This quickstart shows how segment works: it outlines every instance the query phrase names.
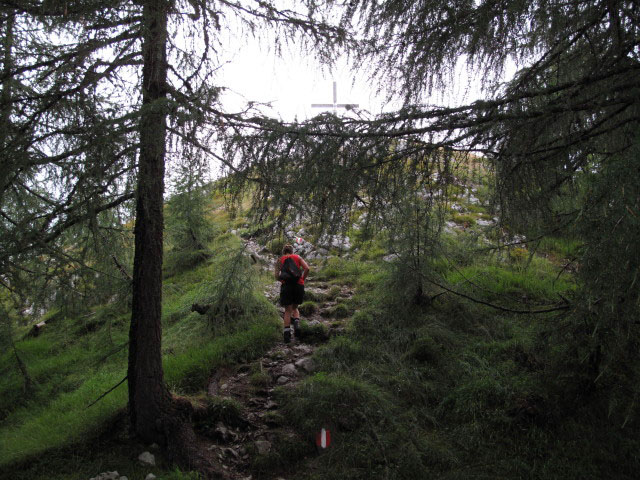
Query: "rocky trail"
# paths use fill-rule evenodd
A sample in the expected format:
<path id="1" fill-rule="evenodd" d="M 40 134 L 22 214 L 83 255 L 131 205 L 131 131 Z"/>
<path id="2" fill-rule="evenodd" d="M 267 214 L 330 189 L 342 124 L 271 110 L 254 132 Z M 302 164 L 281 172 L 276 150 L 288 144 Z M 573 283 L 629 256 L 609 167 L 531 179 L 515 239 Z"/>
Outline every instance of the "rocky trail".
<path id="1" fill-rule="evenodd" d="M 343 320 L 332 317 L 334 307 L 340 302 L 349 298 L 354 294 L 350 287 L 331 285 L 324 283 L 315 284 L 310 276 L 306 285 L 306 298 L 315 299 L 318 307 L 313 313 L 305 315 L 301 312 L 302 321 L 326 334 L 308 339 L 293 337 L 291 343 L 280 342 L 259 359 L 224 370 L 215 372 L 207 388 L 208 395 L 221 401 L 232 398 L 242 406 L 241 418 L 219 421 L 206 433 L 206 448 L 215 461 L 221 466 L 229 479 L 252 480 L 251 469 L 252 456 L 269 454 L 276 439 L 296 435 L 286 426 L 278 412 L 280 407 L 273 392 L 277 388 L 293 388 L 306 376 L 313 372 L 314 366 L 312 356 L 317 346 L 332 336 L 341 334 L 343 330 Z M 279 286 L 275 281 L 264 293 L 270 300 L 277 304 L 279 293 Z M 286 480 L 281 473 L 260 477 Z M 320 323 L 327 328 L 321 330 L 317 328 Z M 285 310 L 279 307 L 280 316 Z"/>

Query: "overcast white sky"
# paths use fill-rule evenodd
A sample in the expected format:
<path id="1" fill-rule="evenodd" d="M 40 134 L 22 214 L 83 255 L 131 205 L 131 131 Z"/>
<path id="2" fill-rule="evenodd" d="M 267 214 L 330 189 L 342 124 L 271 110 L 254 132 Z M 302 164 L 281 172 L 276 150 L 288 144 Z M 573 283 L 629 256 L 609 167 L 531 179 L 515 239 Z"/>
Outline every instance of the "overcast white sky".
<path id="1" fill-rule="evenodd" d="M 225 55 L 229 60 L 219 71 L 219 84 L 229 88 L 222 100 L 229 110 L 239 110 L 246 101 L 270 102 L 273 107 L 269 114 L 287 121 L 305 119 L 321 113 L 323 109 L 310 107 L 312 103 L 333 103 L 333 80 L 337 81 L 337 103 L 346 103 L 359 104 L 359 108 L 375 114 L 396 109 L 398 104 L 384 104 L 382 96 L 377 96 L 369 81 L 365 72 L 352 71 L 346 61 L 337 61 L 337 67 L 331 71 L 323 70 L 313 58 L 307 58 L 292 51 L 285 53 L 281 59 L 266 46 L 260 46 L 256 40 L 247 39 L 241 44 L 231 41 Z M 432 104 L 447 105 L 452 106 L 475 100 L 480 96 L 479 89 L 469 85 L 468 77 L 464 68 L 460 68 L 460 72 L 450 90 L 425 101 Z"/>

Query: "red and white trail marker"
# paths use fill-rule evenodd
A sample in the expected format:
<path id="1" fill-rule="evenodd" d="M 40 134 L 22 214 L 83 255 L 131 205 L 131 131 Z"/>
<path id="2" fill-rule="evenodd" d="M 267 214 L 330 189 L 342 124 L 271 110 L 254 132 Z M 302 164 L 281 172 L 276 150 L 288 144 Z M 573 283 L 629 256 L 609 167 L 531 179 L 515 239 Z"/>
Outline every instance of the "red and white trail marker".
<path id="1" fill-rule="evenodd" d="M 331 440 L 330 431 L 325 429 L 326 428 L 322 428 L 320 432 L 316 435 L 316 443 L 317 447 L 324 449 L 328 448 L 330 446 Z"/>
<path id="2" fill-rule="evenodd" d="M 304 239 L 301 237 L 297 237 L 296 236 L 295 241 L 297 244 L 301 244 L 304 243 Z"/>

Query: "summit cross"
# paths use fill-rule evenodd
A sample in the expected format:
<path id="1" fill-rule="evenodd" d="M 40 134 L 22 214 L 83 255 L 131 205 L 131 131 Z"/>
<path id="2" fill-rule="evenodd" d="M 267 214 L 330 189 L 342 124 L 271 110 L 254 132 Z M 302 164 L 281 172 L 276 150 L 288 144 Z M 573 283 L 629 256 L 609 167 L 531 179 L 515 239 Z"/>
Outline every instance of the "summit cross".
<path id="1" fill-rule="evenodd" d="M 348 110 L 353 108 L 357 108 L 360 104 L 337 104 L 337 86 L 335 80 L 333 83 L 333 104 L 312 104 L 311 107 L 318 108 L 333 108 L 333 113 L 336 114 L 338 108 L 344 108 Z"/>

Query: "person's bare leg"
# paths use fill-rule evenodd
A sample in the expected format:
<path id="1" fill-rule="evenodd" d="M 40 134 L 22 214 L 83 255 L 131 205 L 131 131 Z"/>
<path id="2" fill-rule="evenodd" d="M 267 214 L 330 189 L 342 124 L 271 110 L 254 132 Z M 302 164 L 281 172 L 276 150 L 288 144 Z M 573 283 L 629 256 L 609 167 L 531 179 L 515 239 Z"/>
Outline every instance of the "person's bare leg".
<path id="1" fill-rule="evenodd" d="M 292 310 L 293 310 L 293 305 L 287 305 L 286 307 L 285 305 L 284 319 L 283 317 L 284 326 L 285 328 L 290 326 Z"/>
<path id="2" fill-rule="evenodd" d="M 293 318 L 300 318 L 300 314 L 298 309 L 298 305 L 293 305 L 292 312 L 291 311 L 292 317 Z"/>

